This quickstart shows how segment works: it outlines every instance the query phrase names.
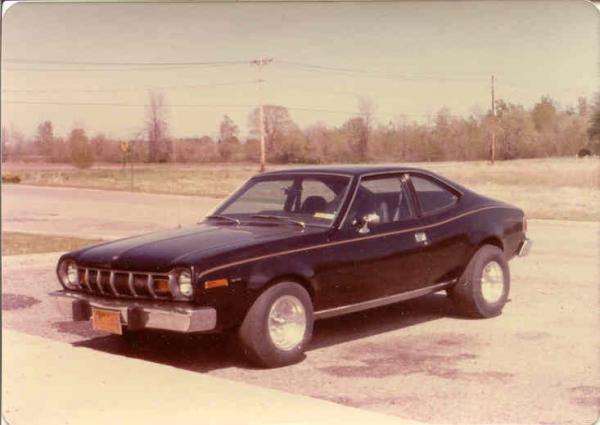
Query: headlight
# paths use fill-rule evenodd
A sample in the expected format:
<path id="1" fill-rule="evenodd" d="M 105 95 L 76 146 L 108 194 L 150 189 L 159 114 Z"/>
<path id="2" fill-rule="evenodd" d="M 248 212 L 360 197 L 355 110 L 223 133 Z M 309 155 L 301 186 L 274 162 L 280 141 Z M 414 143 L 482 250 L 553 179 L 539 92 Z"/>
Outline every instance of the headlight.
<path id="1" fill-rule="evenodd" d="M 75 262 L 71 260 L 64 260 L 59 266 L 58 272 L 61 283 L 65 286 L 70 289 L 78 289 L 79 285 L 79 280 L 77 266 Z"/>
<path id="2" fill-rule="evenodd" d="M 192 278 L 191 272 L 188 270 L 182 270 L 178 275 L 178 285 L 180 294 L 185 297 L 191 297 L 193 293 Z"/>

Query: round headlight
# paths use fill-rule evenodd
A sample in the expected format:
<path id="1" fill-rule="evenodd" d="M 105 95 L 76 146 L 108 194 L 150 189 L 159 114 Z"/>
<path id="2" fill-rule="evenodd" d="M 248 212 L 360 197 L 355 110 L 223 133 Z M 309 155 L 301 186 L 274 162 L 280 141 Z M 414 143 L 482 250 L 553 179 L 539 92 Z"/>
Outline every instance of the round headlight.
<path id="1" fill-rule="evenodd" d="M 76 289 L 79 284 L 79 280 L 77 267 L 75 261 L 66 260 L 60 265 L 59 270 L 59 276 L 62 284 L 71 289 Z"/>
<path id="2" fill-rule="evenodd" d="M 185 271 L 180 272 L 178 278 L 179 291 L 182 296 L 187 297 L 191 297 L 193 293 L 192 279 L 191 272 L 187 270 L 183 270 Z"/>

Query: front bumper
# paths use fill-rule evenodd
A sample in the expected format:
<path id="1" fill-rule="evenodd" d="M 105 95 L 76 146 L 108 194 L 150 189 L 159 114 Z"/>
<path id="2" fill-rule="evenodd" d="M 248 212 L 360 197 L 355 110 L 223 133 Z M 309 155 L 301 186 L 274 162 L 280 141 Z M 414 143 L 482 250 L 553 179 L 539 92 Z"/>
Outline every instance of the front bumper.
<path id="1" fill-rule="evenodd" d="M 100 297 L 74 291 L 62 290 L 48 294 L 56 298 L 58 308 L 62 314 L 75 321 L 83 321 L 90 320 L 93 308 L 115 311 L 120 311 L 121 324 L 132 330 L 149 329 L 165 330 L 185 333 L 210 331 L 216 329 L 217 315 L 215 308 L 198 306 L 191 304 L 158 302 L 141 300 L 113 299 Z"/>
<path id="2" fill-rule="evenodd" d="M 518 257 L 523 257 L 528 255 L 530 251 L 533 244 L 533 241 L 527 238 L 523 241 L 522 241 L 517 252 Z"/>

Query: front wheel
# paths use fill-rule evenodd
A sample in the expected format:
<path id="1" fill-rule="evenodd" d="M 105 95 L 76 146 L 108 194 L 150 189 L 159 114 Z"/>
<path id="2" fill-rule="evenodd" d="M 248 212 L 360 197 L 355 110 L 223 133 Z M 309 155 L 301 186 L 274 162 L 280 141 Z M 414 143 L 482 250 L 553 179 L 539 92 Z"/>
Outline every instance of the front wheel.
<path id="1" fill-rule="evenodd" d="M 281 282 L 269 288 L 261 294 L 250 308 L 239 330 L 238 336 L 240 345 L 245 355 L 251 362 L 264 367 L 277 367 L 299 362 L 304 356 L 304 352 L 312 336 L 313 324 L 313 307 L 309 294 L 301 285 L 291 282 Z"/>
<path id="2" fill-rule="evenodd" d="M 510 274 L 508 264 L 500 248 L 490 245 L 483 245 L 473 256 L 456 285 L 448 291 L 450 297 L 461 312 L 471 317 L 484 318 L 492 317 L 500 314 L 507 301 L 510 288 Z"/>

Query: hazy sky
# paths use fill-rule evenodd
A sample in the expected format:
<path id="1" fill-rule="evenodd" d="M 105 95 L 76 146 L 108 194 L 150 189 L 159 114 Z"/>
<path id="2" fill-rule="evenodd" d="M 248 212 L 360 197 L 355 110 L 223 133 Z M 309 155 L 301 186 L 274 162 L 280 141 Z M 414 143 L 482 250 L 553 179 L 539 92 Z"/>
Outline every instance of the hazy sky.
<path id="1" fill-rule="evenodd" d="M 445 105 L 455 114 L 485 113 L 490 103 L 490 75 L 495 73 L 497 97 L 530 106 L 547 93 L 563 106 L 576 104 L 578 96 L 592 97 L 598 90 L 600 20 L 598 12 L 589 2 L 567 1 L 511 1 L 343 3 L 117 4 L 54 4 L 20 3 L 10 8 L 4 17 L 2 31 L 2 124 L 30 135 L 41 120 L 51 119 L 59 136 L 80 124 L 91 134 L 102 131 L 111 136 L 132 137 L 144 127 L 144 109 L 149 89 L 161 89 L 167 101 L 170 132 L 175 136 L 215 135 L 224 113 L 230 114 L 245 134 L 249 113 L 257 101 L 257 69 L 247 62 L 261 56 L 273 58 L 273 63 L 263 69 L 265 102 L 288 106 L 294 120 L 303 126 L 319 121 L 338 126 L 357 110 L 357 96 L 369 96 L 376 107 L 376 119 L 384 123 L 401 115 L 422 122 Z M 158 65 L 154 64 L 194 62 L 187 65 Z"/>

